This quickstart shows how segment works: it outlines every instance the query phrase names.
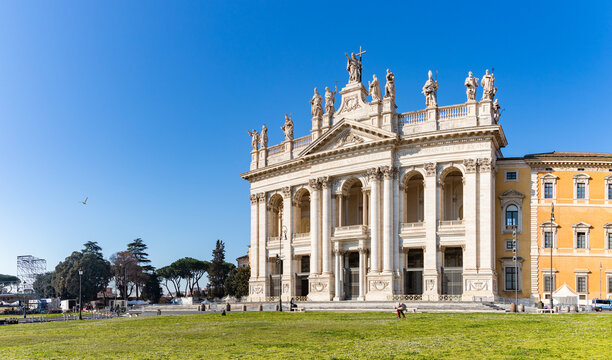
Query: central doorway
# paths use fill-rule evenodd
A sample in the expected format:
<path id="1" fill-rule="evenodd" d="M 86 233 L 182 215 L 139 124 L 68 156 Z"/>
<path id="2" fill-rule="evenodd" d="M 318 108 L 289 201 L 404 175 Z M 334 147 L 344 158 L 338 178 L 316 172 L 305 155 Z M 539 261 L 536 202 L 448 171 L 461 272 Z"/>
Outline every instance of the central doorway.
<path id="1" fill-rule="evenodd" d="M 444 262 L 442 272 L 443 281 L 442 282 L 442 295 L 462 295 L 462 274 L 463 270 L 462 259 L 463 249 L 460 247 L 447 247 L 444 252 Z"/>
<path id="2" fill-rule="evenodd" d="M 345 299 L 357 299 L 359 295 L 359 252 L 348 252 L 344 259 L 345 259 L 344 270 L 344 289 Z"/>
<path id="3" fill-rule="evenodd" d="M 408 249 L 406 256 L 407 261 L 406 262 L 404 286 L 404 294 L 409 295 L 421 295 L 423 292 L 423 249 Z"/>

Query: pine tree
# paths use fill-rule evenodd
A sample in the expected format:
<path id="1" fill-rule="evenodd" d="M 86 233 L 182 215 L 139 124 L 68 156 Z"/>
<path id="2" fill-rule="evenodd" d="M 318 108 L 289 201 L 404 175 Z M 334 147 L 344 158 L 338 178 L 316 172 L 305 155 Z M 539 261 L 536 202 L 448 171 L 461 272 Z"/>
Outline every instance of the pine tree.
<path id="1" fill-rule="evenodd" d="M 149 254 L 145 252 L 148 248 L 141 238 L 136 238 L 133 242 L 129 243 L 127 247 L 127 251 L 132 253 L 137 260 L 140 267 L 146 272 L 150 272 L 154 271 L 154 266 L 149 265 L 151 261 L 148 258 Z"/>
<path id="2" fill-rule="evenodd" d="M 225 294 L 225 282 L 231 269 L 225 264 L 225 250 L 223 241 L 217 240 L 215 249 L 213 251 L 213 258 L 208 270 L 209 282 L 209 296 L 213 298 L 222 298 Z"/>

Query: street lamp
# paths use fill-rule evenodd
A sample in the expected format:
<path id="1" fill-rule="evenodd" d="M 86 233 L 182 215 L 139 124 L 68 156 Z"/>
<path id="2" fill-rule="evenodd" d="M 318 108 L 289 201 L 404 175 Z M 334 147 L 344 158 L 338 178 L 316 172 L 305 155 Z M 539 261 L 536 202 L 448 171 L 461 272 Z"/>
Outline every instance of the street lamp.
<path id="1" fill-rule="evenodd" d="M 79 320 L 82 320 L 82 278 L 83 272 L 81 269 L 78 271 L 79 277 Z"/>
<path id="2" fill-rule="evenodd" d="M 554 203 L 551 203 L 551 207 L 550 228 L 550 232 L 551 236 L 550 243 L 550 302 L 551 314 L 554 308 L 553 305 L 553 251 L 553 222 L 555 221 L 554 210 Z"/>
<path id="3" fill-rule="evenodd" d="M 514 263 L 515 281 L 515 303 L 518 308 L 518 277 L 517 256 L 517 240 L 516 225 L 514 226 L 513 235 L 513 259 Z"/>
<path id="4" fill-rule="evenodd" d="M 279 269 L 279 311 L 282 312 L 282 246 L 283 242 L 282 240 L 286 241 L 287 239 L 287 228 L 284 224 L 282 227 L 283 237 L 279 244 L 279 255 L 277 255 L 277 262 Z"/>

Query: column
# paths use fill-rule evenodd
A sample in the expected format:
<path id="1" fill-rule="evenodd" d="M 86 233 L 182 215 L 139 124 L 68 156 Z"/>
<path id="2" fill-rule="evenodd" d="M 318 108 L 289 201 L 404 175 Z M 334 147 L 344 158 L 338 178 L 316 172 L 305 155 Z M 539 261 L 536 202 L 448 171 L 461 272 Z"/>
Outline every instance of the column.
<path id="1" fill-rule="evenodd" d="M 317 179 L 310 179 L 309 184 L 311 189 L 310 218 L 311 255 L 310 258 L 310 273 L 313 274 L 321 274 L 320 236 L 320 225 L 319 200 L 321 184 Z"/>
<path id="2" fill-rule="evenodd" d="M 341 254 L 340 249 L 336 248 L 334 251 L 334 270 L 335 276 L 334 280 L 335 294 L 333 301 L 337 301 L 341 300 L 342 296 L 341 280 L 342 274 L 341 258 Z"/>
<path id="3" fill-rule="evenodd" d="M 438 291 L 438 266 L 437 255 L 438 251 L 437 242 L 437 200 L 437 167 L 436 163 L 426 163 L 424 167 L 426 174 L 425 178 L 424 199 L 424 217 L 426 236 L 426 245 L 424 253 L 424 300 L 432 300 L 437 301 Z"/>
<path id="4" fill-rule="evenodd" d="M 290 187 L 286 187 L 282 189 L 283 195 L 283 215 L 282 224 L 286 229 L 286 233 L 282 233 L 283 227 L 281 227 L 281 237 L 283 264 L 283 295 L 290 298 L 293 294 L 294 289 L 293 282 L 294 267 L 292 241 L 294 232 L 293 223 L 293 219 L 292 192 Z"/>
<path id="5" fill-rule="evenodd" d="M 493 223 L 495 218 L 494 214 L 495 210 L 493 193 L 494 189 L 494 181 L 492 160 L 487 158 L 479 159 L 480 171 L 479 175 L 480 189 L 480 211 L 479 216 L 480 232 L 479 236 L 480 240 L 479 244 L 480 248 L 480 262 L 479 267 L 481 272 L 492 274 L 495 268 L 494 260 L 495 258 L 494 253 L 495 249 L 493 229 L 494 229 Z"/>
<path id="6" fill-rule="evenodd" d="M 343 226 L 343 211 L 342 194 L 340 193 L 341 194 L 337 194 L 338 206 L 338 222 L 337 226 L 339 227 Z"/>
<path id="7" fill-rule="evenodd" d="M 365 300 L 366 276 L 367 266 L 367 249 L 365 245 L 363 239 L 360 243 L 360 246 L 358 250 L 359 252 L 359 295 L 358 300 Z"/>
<path id="8" fill-rule="evenodd" d="M 251 246 L 249 254 L 250 265 L 251 269 L 251 279 L 258 279 L 258 262 L 259 258 L 258 253 L 258 218 L 257 195 L 252 193 L 249 197 L 251 202 Z"/>
<path id="9" fill-rule="evenodd" d="M 382 169 L 384 178 L 383 185 L 383 273 L 391 273 L 393 269 L 393 192 L 393 168 L 386 166 Z"/>
<path id="10" fill-rule="evenodd" d="M 370 203 L 370 222 L 371 254 L 371 266 L 370 271 L 374 273 L 380 272 L 380 268 L 379 237 L 379 180 L 380 174 L 378 168 L 368 169 L 368 174 L 371 185 Z"/>
<path id="11" fill-rule="evenodd" d="M 363 214 L 362 215 L 362 225 L 367 225 L 368 223 L 368 210 L 367 203 L 368 205 L 367 198 L 367 190 L 363 189 L 362 190 L 362 201 L 363 205 L 362 210 Z"/>
<path id="12" fill-rule="evenodd" d="M 465 272 L 476 272 L 477 268 L 477 224 L 476 201 L 478 194 L 476 172 L 477 161 L 474 159 L 467 159 L 463 161 L 466 170 L 464 176 L 465 182 L 463 194 L 465 234 L 465 240 L 466 244 L 463 261 Z"/>
<path id="13" fill-rule="evenodd" d="M 395 167 L 393 174 L 393 215 L 392 219 L 393 253 L 393 269 L 396 274 L 401 275 L 400 256 L 399 232 L 400 214 L 400 200 L 399 177 L 399 169 Z"/>
<path id="14" fill-rule="evenodd" d="M 266 242 L 267 236 L 267 219 L 266 198 L 266 194 L 262 192 L 262 193 L 257 194 L 258 200 L 258 214 L 259 222 L 258 227 L 259 231 L 258 262 L 258 275 L 260 280 L 267 280 L 268 275 L 267 256 Z M 269 290 L 266 285 L 264 292 L 267 294 Z"/>
<path id="15" fill-rule="evenodd" d="M 331 209 L 331 189 L 332 183 L 328 177 L 321 178 L 322 192 L 322 222 L 321 220 L 322 228 L 322 274 L 331 274 Z"/>

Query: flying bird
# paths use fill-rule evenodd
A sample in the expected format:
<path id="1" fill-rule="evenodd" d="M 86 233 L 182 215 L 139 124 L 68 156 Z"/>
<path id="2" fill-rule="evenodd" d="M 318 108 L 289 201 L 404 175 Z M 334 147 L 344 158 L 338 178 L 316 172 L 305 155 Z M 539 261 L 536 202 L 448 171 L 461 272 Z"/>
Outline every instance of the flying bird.
<path id="1" fill-rule="evenodd" d="M 82 202 L 83 205 L 87 205 L 88 197 L 85 197 L 87 198 L 83 201 Z"/>

